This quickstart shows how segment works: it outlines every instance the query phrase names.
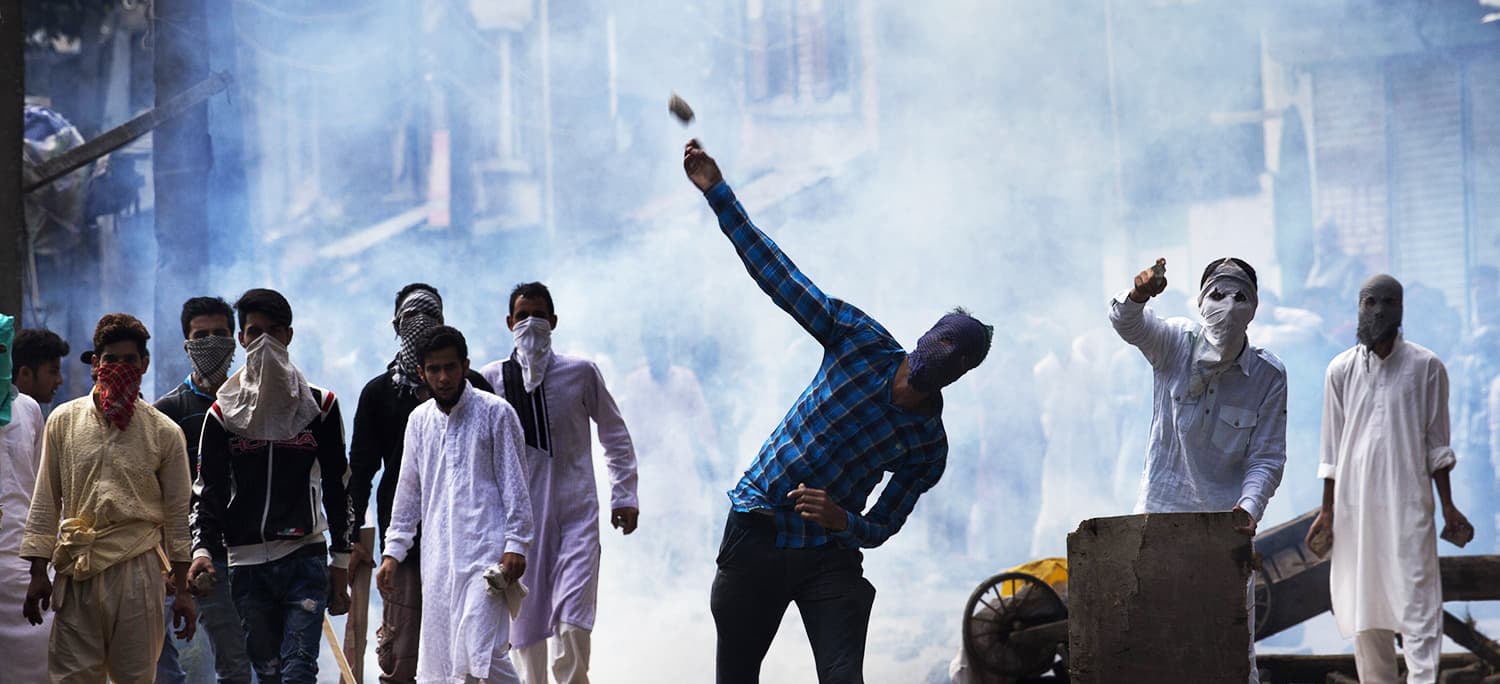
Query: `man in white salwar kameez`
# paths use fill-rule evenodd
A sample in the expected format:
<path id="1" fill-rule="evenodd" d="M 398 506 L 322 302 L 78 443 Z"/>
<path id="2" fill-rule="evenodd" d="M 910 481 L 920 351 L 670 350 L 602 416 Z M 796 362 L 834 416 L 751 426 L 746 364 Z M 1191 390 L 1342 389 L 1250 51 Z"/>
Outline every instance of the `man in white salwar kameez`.
<path id="1" fill-rule="evenodd" d="M 518 668 L 526 684 L 547 684 L 549 668 L 557 684 L 587 684 L 600 566 L 599 497 L 595 482 L 590 422 L 597 426 L 598 440 L 603 447 L 611 490 L 611 525 L 627 535 L 636 530 L 638 518 L 636 454 L 628 430 L 597 366 L 587 359 L 553 353 L 550 336 L 558 321 L 550 292 L 542 283 L 524 283 L 512 290 L 507 324 L 514 334 L 515 350 L 511 358 L 487 364 L 480 373 L 517 410 L 525 437 L 525 464 L 538 534 L 530 557 L 531 585 L 514 628 Z"/>
<path id="2" fill-rule="evenodd" d="M 377 581 L 382 592 L 394 591 L 397 564 L 405 560 L 420 526 L 423 536 L 419 554 L 423 571 L 421 628 L 423 637 L 418 648 L 416 681 L 423 684 L 479 682 L 512 683 L 520 682 L 509 656 L 511 619 L 504 594 L 492 590 L 484 572 L 498 563 L 507 582 L 518 582 L 526 569 L 526 557 L 533 540 L 532 508 L 520 455 L 525 443 L 515 411 L 500 397 L 474 389 L 465 378 L 469 368 L 466 342 L 458 330 L 442 325 L 429 332 L 420 346 L 419 369 L 433 396 L 412 412 L 406 429 L 401 469 Z"/>
<path id="3" fill-rule="evenodd" d="M 11 334 L 14 323 L 10 316 L 0 314 L 0 607 L 23 604 L 30 579 L 30 563 L 19 556 L 23 533 L 40 464 L 45 421 L 41 405 L 25 391 L 36 388 L 18 382 L 12 384 L 11 369 L 19 376 L 23 364 L 34 361 L 23 357 Z M 0 652 L 6 653 L 6 664 L 0 675 L 0 684 L 11 682 L 42 682 L 47 680 L 47 659 L 52 617 L 51 611 L 43 613 L 43 629 L 31 625 L 19 611 L 3 610 L 0 614 Z M 55 384 L 39 388 L 46 393 L 42 401 L 50 401 Z M 60 358 L 54 357 L 46 360 L 56 364 Z M 7 404 L 10 413 L 6 416 L 3 409 Z M 65 342 L 61 354 L 67 354 Z"/>
<path id="4" fill-rule="evenodd" d="M 1402 634 L 1409 684 L 1436 683 L 1442 637 L 1442 601 L 1432 483 L 1436 483 L 1446 523 L 1444 535 L 1462 545 L 1473 528 L 1453 504 L 1448 478 L 1456 457 L 1450 445 L 1448 378 L 1443 362 L 1427 349 L 1401 338 L 1402 286 L 1392 277 L 1379 274 L 1366 282 L 1360 291 L 1358 345 L 1339 354 L 1327 368 L 1319 475 L 1324 481 L 1323 505 L 1307 536 L 1308 545 L 1316 550 L 1331 533 L 1330 601 L 1342 636 L 1355 639 L 1355 659 L 1360 681 L 1367 684 L 1399 681 L 1393 634 Z"/>

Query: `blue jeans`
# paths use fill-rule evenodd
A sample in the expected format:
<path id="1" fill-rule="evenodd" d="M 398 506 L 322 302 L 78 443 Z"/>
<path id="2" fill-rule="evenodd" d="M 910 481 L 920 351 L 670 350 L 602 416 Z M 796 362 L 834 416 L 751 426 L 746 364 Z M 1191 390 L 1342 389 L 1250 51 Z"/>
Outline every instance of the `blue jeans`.
<path id="1" fill-rule="evenodd" d="M 199 627 L 198 638 L 207 638 L 211 647 L 217 682 L 221 684 L 251 684 L 252 678 L 250 663 L 247 655 L 244 631 L 227 582 L 228 570 L 225 562 L 214 560 L 214 566 L 217 577 L 225 578 L 224 584 L 203 596 L 196 597 Z M 157 669 L 157 684 L 187 684 L 188 675 L 180 660 L 172 623 L 173 597 L 169 595 L 166 602 L 167 631 Z M 194 676 L 192 681 L 202 681 L 202 677 Z"/>
<path id="2" fill-rule="evenodd" d="M 181 667 L 178 658 L 178 652 L 174 641 L 173 608 L 175 601 L 174 595 L 169 592 L 166 597 L 164 604 L 164 609 L 166 628 L 163 646 L 157 665 L 156 683 L 161 684 L 187 684 L 186 674 Z"/>
<path id="3" fill-rule="evenodd" d="M 326 563 L 327 553 L 319 546 L 311 546 L 289 556 L 265 564 L 229 567 L 229 574 L 234 604 L 238 610 L 245 633 L 248 656 L 260 684 L 316 684 L 323 618 L 329 589 L 329 575 Z"/>

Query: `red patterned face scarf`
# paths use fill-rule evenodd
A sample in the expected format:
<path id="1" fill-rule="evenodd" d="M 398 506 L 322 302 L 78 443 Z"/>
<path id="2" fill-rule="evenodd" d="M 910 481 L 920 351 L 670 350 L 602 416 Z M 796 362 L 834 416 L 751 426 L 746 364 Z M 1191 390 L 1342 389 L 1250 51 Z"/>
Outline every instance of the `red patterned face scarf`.
<path id="1" fill-rule="evenodd" d="M 113 363 L 101 363 L 96 370 L 96 391 L 99 406 L 109 422 L 122 431 L 126 430 L 133 416 L 137 399 L 139 395 L 143 370 L 134 365 L 115 362 Z"/>

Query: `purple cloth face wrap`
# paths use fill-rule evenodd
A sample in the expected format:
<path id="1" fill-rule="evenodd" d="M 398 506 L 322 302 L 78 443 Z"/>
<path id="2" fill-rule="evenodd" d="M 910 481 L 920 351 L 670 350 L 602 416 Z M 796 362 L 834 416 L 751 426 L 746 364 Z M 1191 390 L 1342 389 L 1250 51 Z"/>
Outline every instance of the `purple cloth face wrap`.
<path id="1" fill-rule="evenodd" d="M 934 392 L 954 382 L 965 373 L 978 365 L 987 355 L 992 329 L 970 316 L 959 313 L 950 313 L 945 315 L 926 333 L 919 339 L 915 349 L 909 353 L 909 383 L 913 388 L 923 392 Z"/>

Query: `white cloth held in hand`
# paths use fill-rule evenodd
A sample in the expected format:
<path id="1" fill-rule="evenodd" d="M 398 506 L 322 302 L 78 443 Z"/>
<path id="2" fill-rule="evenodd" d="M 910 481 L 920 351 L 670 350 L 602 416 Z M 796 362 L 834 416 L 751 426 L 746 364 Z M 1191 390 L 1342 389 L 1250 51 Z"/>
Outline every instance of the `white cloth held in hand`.
<path id="1" fill-rule="evenodd" d="M 529 591 L 519 580 L 512 582 L 505 577 L 502 565 L 498 562 L 486 569 L 483 576 L 489 586 L 488 593 L 492 595 L 503 595 L 510 616 L 513 621 L 520 612 L 522 601 Z"/>

